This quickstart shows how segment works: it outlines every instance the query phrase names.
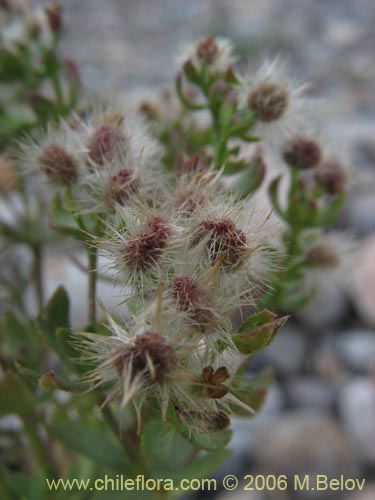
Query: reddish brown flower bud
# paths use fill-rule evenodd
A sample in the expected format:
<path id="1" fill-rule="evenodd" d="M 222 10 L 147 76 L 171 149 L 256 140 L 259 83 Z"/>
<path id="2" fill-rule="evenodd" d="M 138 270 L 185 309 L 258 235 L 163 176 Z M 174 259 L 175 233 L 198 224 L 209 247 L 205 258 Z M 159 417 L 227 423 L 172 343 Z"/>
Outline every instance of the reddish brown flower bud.
<path id="1" fill-rule="evenodd" d="M 119 148 L 124 146 L 126 141 L 125 137 L 121 134 L 119 130 L 111 125 L 103 125 L 94 132 L 89 142 L 88 149 L 88 155 L 90 159 L 98 165 L 103 165 L 107 161 L 111 161 L 114 157 Z"/>
<path id="2" fill-rule="evenodd" d="M 48 6 L 45 9 L 45 10 L 50 28 L 52 32 L 57 34 L 59 33 L 63 30 L 62 13 L 62 9 L 61 5 L 55 4 L 54 5 Z"/>
<path id="3" fill-rule="evenodd" d="M 333 195 L 338 194 L 345 192 L 346 185 L 347 179 L 346 173 L 344 169 L 340 163 L 336 161 L 330 161 L 324 163 L 320 166 L 319 166 L 315 172 L 315 178 L 316 182 L 324 188 L 328 193 Z"/>
<path id="4" fill-rule="evenodd" d="M 208 366 L 203 369 L 202 374 L 202 379 L 204 386 L 203 390 L 207 397 L 211 399 L 220 399 L 226 395 L 229 391 L 229 387 L 223 383 L 230 377 L 230 375 L 226 367 L 221 367 L 216 370 L 216 372 L 212 366 Z"/>
<path id="5" fill-rule="evenodd" d="M 62 146 L 55 144 L 46 147 L 41 153 L 38 158 L 38 161 L 46 175 L 50 178 L 51 181 L 57 184 L 68 185 L 75 182 L 78 176 L 78 168 L 75 160 Z"/>
<path id="6" fill-rule="evenodd" d="M 318 245 L 310 250 L 307 255 L 306 259 L 309 266 L 313 267 L 317 267 L 325 269 L 334 268 L 338 266 L 340 262 L 339 255 L 335 252 L 333 248 L 323 245 Z"/>
<path id="7" fill-rule="evenodd" d="M 289 166 L 298 168 L 299 169 L 308 169 L 316 167 L 320 161 L 321 157 L 321 150 L 319 144 L 312 140 L 302 137 L 297 137 L 288 144 L 284 150 L 283 155 L 284 160 Z"/>
<path id="8" fill-rule="evenodd" d="M 218 54 L 218 47 L 215 41 L 212 37 L 208 37 L 207 39 L 202 42 L 198 45 L 196 54 L 198 58 L 207 64 L 212 64 L 215 60 Z"/>
<path id="9" fill-rule="evenodd" d="M 166 338 L 157 332 L 146 331 L 145 333 L 136 337 L 134 346 L 124 349 L 116 359 L 114 365 L 119 375 L 122 375 L 124 368 L 129 367 L 132 371 L 131 377 L 133 378 L 140 373 L 145 373 L 149 377 L 152 384 L 163 384 L 173 372 L 177 364 L 177 357 L 173 348 L 168 342 Z"/>
<path id="10" fill-rule="evenodd" d="M 191 173 L 204 172 L 206 169 L 206 162 L 198 155 L 194 155 L 188 160 L 183 163 L 181 167 L 181 172 L 184 173 Z"/>
<path id="11" fill-rule="evenodd" d="M 187 315 L 201 331 L 205 331 L 208 328 L 217 325 L 219 318 L 214 308 L 207 297 L 205 291 L 200 288 L 193 280 L 186 276 L 175 277 L 170 286 L 171 293 L 178 309 L 187 313 Z"/>
<path id="12" fill-rule="evenodd" d="M 132 271 L 145 271 L 153 267 L 161 256 L 167 244 L 170 237 L 170 228 L 162 217 L 154 217 L 148 224 L 147 229 L 129 242 L 124 249 L 124 262 Z"/>
<path id="13" fill-rule="evenodd" d="M 75 62 L 69 58 L 64 58 L 63 62 L 65 70 L 71 82 L 72 82 L 78 87 L 82 86 L 81 85 L 81 80 L 78 68 Z"/>
<path id="14" fill-rule="evenodd" d="M 284 113 L 287 107 L 289 100 L 288 90 L 284 86 L 271 83 L 264 82 L 252 91 L 248 99 L 248 107 L 255 112 L 258 120 L 265 122 L 270 122 L 279 119 Z"/>
<path id="15" fill-rule="evenodd" d="M 130 170 L 126 169 L 122 169 L 119 173 L 113 176 L 110 180 L 105 196 L 106 203 L 109 208 L 113 208 L 116 203 L 122 205 L 124 205 L 131 195 L 135 193 L 140 188 L 140 182 L 138 178 L 134 178 L 134 173 Z"/>
<path id="16" fill-rule="evenodd" d="M 194 234 L 192 239 L 191 246 L 193 247 L 204 241 L 206 242 L 205 246 L 208 257 L 212 265 L 219 261 L 222 266 L 228 269 L 234 269 L 242 263 L 247 251 L 247 239 L 245 233 L 241 230 L 230 220 L 206 220 L 201 222 Z"/>

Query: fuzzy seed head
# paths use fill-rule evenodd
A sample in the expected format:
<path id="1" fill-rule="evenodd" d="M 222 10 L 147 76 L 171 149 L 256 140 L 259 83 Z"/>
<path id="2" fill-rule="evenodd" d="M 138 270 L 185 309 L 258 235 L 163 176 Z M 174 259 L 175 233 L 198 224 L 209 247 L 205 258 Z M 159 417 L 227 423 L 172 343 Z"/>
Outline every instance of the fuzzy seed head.
<path id="1" fill-rule="evenodd" d="M 96 130 L 91 137 L 88 147 L 88 155 L 91 160 L 98 165 L 103 165 L 107 161 L 111 161 L 114 157 L 117 150 L 125 144 L 125 138 L 113 125 L 103 125 Z"/>
<path id="2" fill-rule="evenodd" d="M 247 239 L 245 233 L 240 229 L 230 220 L 205 220 L 201 222 L 192 239 L 191 246 L 194 247 L 204 240 L 206 243 L 206 252 L 211 265 L 215 265 L 219 259 L 222 266 L 228 270 L 237 268 L 242 262 L 247 250 Z"/>
<path id="3" fill-rule="evenodd" d="M 205 291 L 199 287 L 197 283 L 187 276 L 177 276 L 171 283 L 170 288 L 172 296 L 175 301 L 178 310 L 186 312 L 188 316 L 201 331 L 205 331 L 208 327 L 216 325 L 218 322 L 218 317 L 215 311 L 207 297 Z"/>
<path id="4" fill-rule="evenodd" d="M 176 209 L 179 209 L 182 215 L 187 216 L 191 215 L 198 206 L 204 206 L 205 202 L 205 198 L 200 192 L 195 190 L 191 188 L 189 188 L 179 195 L 175 201 L 174 205 Z"/>
<path id="5" fill-rule="evenodd" d="M 44 148 L 38 158 L 38 161 L 45 174 L 49 177 L 51 181 L 57 184 L 68 185 L 73 183 L 77 180 L 78 174 L 78 168 L 75 160 L 63 147 L 57 144 L 53 144 Z"/>
<path id="6" fill-rule="evenodd" d="M 283 153 L 283 157 L 285 161 L 289 166 L 298 168 L 299 169 L 310 169 L 316 167 L 320 161 L 321 157 L 321 150 L 319 144 L 316 142 L 303 137 L 297 137 L 288 144 Z"/>
<path id="7" fill-rule="evenodd" d="M 335 252 L 333 248 L 325 245 L 320 245 L 313 248 L 308 252 L 307 257 L 307 262 L 309 266 L 313 267 L 317 267 L 327 269 L 335 268 L 340 264 L 340 260 L 339 255 Z"/>
<path id="8" fill-rule="evenodd" d="M 127 169 L 123 169 L 115 175 L 111 177 L 105 196 L 107 205 L 112 208 L 116 204 L 124 205 L 131 195 L 135 193 L 139 189 L 140 185 L 139 179 L 134 178 L 134 174 L 131 170 Z"/>
<path id="9" fill-rule="evenodd" d="M 133 378 L 140 373 L 149 373 L 152 384 L 161 384 L 167 381 L 168 377 L 172 374 L 177 364 L 177 357 L 173 348 L 163 336 L 157 332 L 148 331 L 136 337 L 133 346 L 123 350 L 122 354 L 115 360 L 115 367 L 120 376 L 126 367 L 130 367 L 132 371 L 131 378 Z"/>
<path id="10" fill-rule="evenodd" d="M 263 122 L 271 122 L 279 119 L 284 113 L 288 105 L 289 97 L 288 91 L 284 86 L 269 82 L 263 82 L 251 92 L 248 98 L 248 107 L 257 114 L 257 119 Z"/>
<path id="11" fill-rule="evenodd" d="M 164 219 L 160 217 L 153 217 L 149 222 L 145 231 L 144 231 L 127 243 L 124 249 L 124 261 L 128 268 L 133 271 L 146 271 L 153 267 L 162 254 L 168 242 L 171 233 L 170 228 Z"/>
<path id="12" fill-rule="evenodd" d="M 201 158 L 197 155 L 195 155 L 183 163 L 181 167 L 181 172 L 190 174 L 191 173 L 203 172 L 206 171 L 206 162 Z"/>
<path id="13" fill-rule="evenodd" d="M 198 45 L 196 54 L 199 59 L 206 64 L 212 64 L 215 60 L 218 54 L 219 50 L 218 46 L 216 42 L 212 37 L 208 37 L 207 39 L 202 42 Z"/>

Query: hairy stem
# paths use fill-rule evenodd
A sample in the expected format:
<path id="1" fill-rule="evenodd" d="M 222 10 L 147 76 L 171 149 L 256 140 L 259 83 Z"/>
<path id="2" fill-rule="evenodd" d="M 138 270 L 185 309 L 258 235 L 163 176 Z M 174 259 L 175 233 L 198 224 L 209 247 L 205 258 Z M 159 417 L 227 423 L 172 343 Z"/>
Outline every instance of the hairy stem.
<path id="1" fill-rule="evenodd" d="M 96 324 L 96 296 L 97 274 L 97 250 L 94 248 L 89 248 L 88 251 L 88 322 L 91 326 Z"/>

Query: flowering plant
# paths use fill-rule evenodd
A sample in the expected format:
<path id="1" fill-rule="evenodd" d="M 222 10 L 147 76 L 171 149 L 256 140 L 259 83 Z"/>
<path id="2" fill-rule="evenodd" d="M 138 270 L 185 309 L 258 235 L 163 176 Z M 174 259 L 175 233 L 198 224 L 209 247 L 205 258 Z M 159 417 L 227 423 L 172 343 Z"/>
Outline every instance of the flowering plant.
<path id="1" fill-rule="evenodd" d="M 14 306 L 7 314 L 4 329 L 10 339 L 16 329 L 18 337 L 4 356 L 4 366 L 11 367 L 1 382 L 2 414 L 19 413 L 39 464 L 46 476 L 83 473 L 85 461 L 65 466 L 54 444 L 56 440 L 91 460 L 87 475 L 103 469 L 135 475 L 179 477 L 182 463 L 184 478 L 209 475 L 227 456 L 231 415 L 253 417 L 263 404 L 270 376 L 264 372 L 247 377 L 248 360 L 271 343 L 291 313 L 303 307 L 317 291 L 316 270 L 336 269 L 342 257 L 335 237 L 325 237 L 325 228 L 335 221 L 344 202 L 346 173 L 339 160 L 325 151 L 304 111 L 303 86 L 294 84 L 286 67 L 278 61 L 265 63 L 258 71 L 239 73 L 231 44 L 227 40 L 210 38 L 186 48 L 176 80 L 176 97 L 164 96 L 160 102 L 141 102 L 140 113 L 122 112 L 115 106 L 104 105 L 73 114 L 24 144 L 18 160 L 31 194 L 49 200 L 50 226 L 60 235 L 76 239 L 87 254 L 88 302 L 87 325 L 71 325 L 68 292 L 61 286 L 45 305 L 40 258 L 35 280 L 40 310 L 37 320 L 17 317 Z M 115 286 L 118 306 L 112 309 L 98 297 L 97 281 L 108 280 Z M 270 179 L 266 157 L 270 147 L 285 165 Z M 20 360 L 21 346 L 29 341 L 34 351 Z M 283 178 L 290 185 L 284 197 L 281 185 Z M 61 391 L 70 395 L 59 402 Z M 38 434 L 42 425 L 45 435 Z"/>

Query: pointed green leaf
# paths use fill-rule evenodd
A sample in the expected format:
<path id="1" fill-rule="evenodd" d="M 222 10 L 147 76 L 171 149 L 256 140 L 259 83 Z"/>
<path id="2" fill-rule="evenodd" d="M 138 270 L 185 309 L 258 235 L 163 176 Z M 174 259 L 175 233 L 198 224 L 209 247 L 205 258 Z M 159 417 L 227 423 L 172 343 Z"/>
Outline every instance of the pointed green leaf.
<path id="1" fill-rule="evenodd" d="M 233 339 L 236 346 L 240 353 L 247 355 L 253 354 L 264 348 L 272 342 L 275 336 L 282 326 L 284 326 L 288 318 L 288 315 L 277 319 L 274 314 L 267 310 L 263 310 L 250 316 L 233 336 Z"/>
<path id="2" fill-rule="evenodd" d="M 247 165 L 244 172 L 241 176 L 238 182 L 233 186 L 232 191 L 238 199 L 243 199 L 247 197 L 256 191 L 259 187 L 263 181 L 265 174 L 265 164 L 261 158 L 257 158 L 252 161 L 250 165 Z"/>
<path id="3" fill-rule="evenodd" d="M 16 373 L 8 372 L 0 382 L 0 417 L 8 414 L 15 413 L 22 416 L 32 410 L 34 403 L 31 393 Z"/>
<path id="4" fill-rule="evenodd" d="M 181 468 L 177 471 L 169 471 L 167 477 L 171 477 L 174 481 L 178 481 L 182 479 L 200 479 L 208 476 L 218 469 L 226 459 L 230 457 L 231 451 L 222 449 L 217 451 L 208 453 L 202 457 L 199 458 Z"/>
<path id="5" fill-rule="evenodd" d="M 90 389 L 90 384 L 86 382 L 74 381 L 69 381 L 63 380 L 57 376 L 54 371 L 49 371 L 51 372 L 46 373 L 40 377 L 39 382 L 40 386 L 45 389 L 50 390 L 58 389 L 63 391 L 75 393 L 81 393 L 85 392 Z"/>
<path id="6" fill-rule="evenodd" d="M 70 309 L 69 298 L 65 290 L 61 285 L 55 292 L 47 304 L 45 312 L 39 320 L 38 322 L 39 330 L 48 343 L 57 353 L 61 353 L 61 349 L 56 334 L 56 330 L 60 327 L 70 328 Z"/>
<path id="7" fill-rule="evenodd" d="M 271 182 L 269 188 L 269 194 L 271 201 L 273 207 L 277 214 L 283 219 L 287 221 L 287 215 L 282 208 L 279 202 L 278 192 L 279 190 L 279 186 L 282 178 L 281 174 Z"/>

